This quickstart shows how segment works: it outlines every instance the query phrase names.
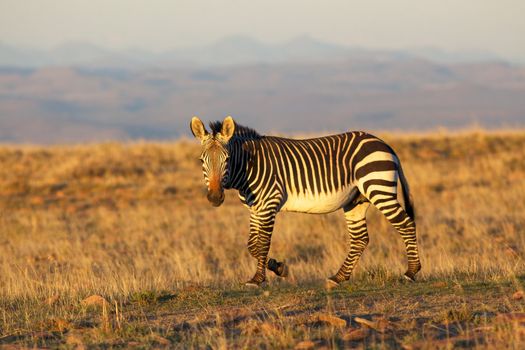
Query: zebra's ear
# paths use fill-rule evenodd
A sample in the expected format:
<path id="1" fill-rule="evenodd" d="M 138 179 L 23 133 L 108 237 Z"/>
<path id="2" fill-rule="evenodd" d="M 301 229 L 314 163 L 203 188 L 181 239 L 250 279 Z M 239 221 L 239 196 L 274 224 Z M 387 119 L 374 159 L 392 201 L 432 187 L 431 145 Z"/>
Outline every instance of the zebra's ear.
<path id="1" fill-rule="evenodd" d="M 195 137 L 202 141 L 208 134 L 207 130 L 206 130 L 204 125 L 200 119 L 198 117 L 194 116 L 191 121 L 190 124 L 190 128 L 192 132 Z"/>
<path id="2" fill-rule="evenodd" d="M 227 141 L 229 141 L 233 135 L 235 130 L 235 123 L 232 117 L 231 116 L 227 116 L 224 120 L 222 124 L 221 132 L 220 132 L 223 138 Z"/>

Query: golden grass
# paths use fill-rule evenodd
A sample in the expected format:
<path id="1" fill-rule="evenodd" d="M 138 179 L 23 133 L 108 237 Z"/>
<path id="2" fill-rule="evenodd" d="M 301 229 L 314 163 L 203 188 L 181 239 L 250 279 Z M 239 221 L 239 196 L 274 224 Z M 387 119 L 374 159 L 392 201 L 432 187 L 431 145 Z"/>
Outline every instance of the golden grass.
<path id="1" fill-rule="evenodd" d="M 43 147 L 29 146 L 7 146 L 0 148 L 0 300 L 0 328 L 5 335 L 35 327 L 35 319 L 43 320 L 58 313 L 65 318 L 77 318 L 78 314 L 65 308 L 92 294 L 104 295 L 110 302 L 127 300 L 143 293 L 160 293 L 190 288 L 235 289 L 254 273 L 255 261 L 247 252 L 248 212 L 239 202 L 235 193 L 230 191 L 223 206 L 214 209 L 206 200 L 198 159 L 199 145 L 190 139 L 172 143 L 114 143 L 80 146 Z M 415 203 L 421 256 L 423 268 L 418 277 L 420 281 L 444 280 L 448 283 L 515 282 L 523 275 L 525 243 L 525 131 L 491 133 L 477 130 L 451 135 L 441 132 L 430 136 L 379 134 L 394 147 L 402 161 Z M 322 285 L 324 278 L 336 272 L 346 255 L 346 235 L 341 212 L 326 215 L 279 213 L 272 244 L 271 255 L 288 261 L 291 275 L 283 282 L 269 274 L 270 285 L 276 287 Z M 402 240 L 375 208 L 369 212 L 370 244 L 358 265 L 351 285 L 356 289 L 370 279 L 386 286 L 405 271 L 405 254 Z M 37 317 L 35 307 L 56 296 L 60 297 L 63 308 Z M 220 329 L 211 328 L 207 338 L 228 341 L 215 334 Z M 293 335 L 288 334 L 280 345 L 293 343 Z"/>

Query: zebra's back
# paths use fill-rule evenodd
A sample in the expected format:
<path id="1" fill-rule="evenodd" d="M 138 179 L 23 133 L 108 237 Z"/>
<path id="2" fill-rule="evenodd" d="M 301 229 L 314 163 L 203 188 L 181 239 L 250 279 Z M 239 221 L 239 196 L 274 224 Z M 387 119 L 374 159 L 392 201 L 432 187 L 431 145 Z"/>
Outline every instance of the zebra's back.
<path id="1" fill-rule="evenodd" d="M 344 206 L 360 193 L 365 194 L 370 187 L 387 186 L 397 181 L 397 172 L 398 160 L 392 149 L 381 140 L 372 135 L 362 132 L 349 132 L 341 134 L 302 140 L 288 139 L 276 137 L 264 137 L 255 143 L 258 167 L 264 169 L 262 176 L 273 173 L 273 179 L 279 182 L 284 191 L 284 204 L 280 210 L 313 213 L 325 213 L 334 211 Z M 365 178 L 372 173 L 376 173 L 372 179 Z M 366 181 L 359 181 L 362 177 Z"/>

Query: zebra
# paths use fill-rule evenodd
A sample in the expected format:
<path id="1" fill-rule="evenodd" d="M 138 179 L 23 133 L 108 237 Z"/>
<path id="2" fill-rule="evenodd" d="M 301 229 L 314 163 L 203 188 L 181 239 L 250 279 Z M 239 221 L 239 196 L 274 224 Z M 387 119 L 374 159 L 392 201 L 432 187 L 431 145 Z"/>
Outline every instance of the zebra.
<path id="1" fill-rule="evenodd" d="M 207 198 L 213 206 L 219 206 L 224 202 L 224 189 L 237 189 L 241 201 L 250 211 L 248 250 L 257 261 L 257 268 L 253 277 L 244 284 L 258 287 L 266 282 L 266 268 L 281 277 L 286 276 L 288 269 L 286 264 L 268 256 L 276 214 L 280 211 L 286 211 L 321 214 L 343 209 L 350 243 L 349 252 L 337 273 L 327 279 L 327 288 L 333 288 L 348 280 L 356 264 L 369 241 L 366 220 L 367 211 L 371 203 L 381 212 L 400 234 L 405 243 L 408 267 L 403 276 L 412 282 L 421 267 L 418 251 L 413 205 L 410 198 L 409 187 L 397 155 L 391 147 L 378 138 L 365 132 L 357 131 L 309 139 L 292 139 L 261 135 L 253 129 L 237 124 L 230 115 L 222 121 L 210 122 L 210 133 L 196 115 L 190 122 L 191 133 L 201 142 L 201 153 L 200 158 L 207 191 Z M 404 209 L 397 199 L 398 178 L 400 180 L 404 202 Z"/>

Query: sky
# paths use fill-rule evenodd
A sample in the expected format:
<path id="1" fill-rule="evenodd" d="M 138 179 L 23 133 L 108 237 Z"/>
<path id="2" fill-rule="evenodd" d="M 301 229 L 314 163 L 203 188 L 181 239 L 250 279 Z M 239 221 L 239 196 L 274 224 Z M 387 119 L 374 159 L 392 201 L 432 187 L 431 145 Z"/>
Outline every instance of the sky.
<path id="1" fill-rule="evenodd" d="M 300 35 L 309 35 L 317 39 L 341 45 L 370 48 L 403 49 L 430 47 L 452 51 L 486 51 L 512 61 L 525 61 L 525 0 L 519 0 L 347 0 L 341 1 L 279 0 L 49 0 L 0 0 L 0 42 L 21 47 L 49 48 L 70 42 L 88 42 L 108 48 L 139 48 L 159 52 L 182 47 L 204 46 L 225 37 L 235 35 L 245 35 L 270 43 L 284 42 Z"/>

